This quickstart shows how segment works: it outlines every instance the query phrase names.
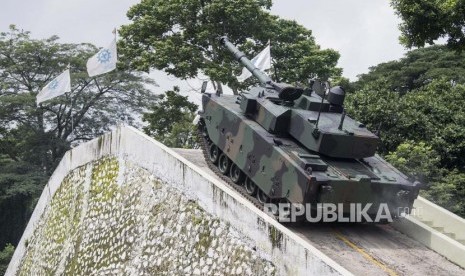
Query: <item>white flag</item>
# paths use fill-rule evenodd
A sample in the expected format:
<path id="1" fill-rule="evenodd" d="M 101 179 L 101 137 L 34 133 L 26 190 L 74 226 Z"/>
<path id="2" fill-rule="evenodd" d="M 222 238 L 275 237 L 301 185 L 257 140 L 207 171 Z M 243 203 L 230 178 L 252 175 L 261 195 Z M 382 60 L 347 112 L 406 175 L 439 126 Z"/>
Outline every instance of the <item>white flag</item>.
<path id="1" fill-rule="evenodd" d="M 271 68 L 271 62 L 270 45 L 269 45 L 250 61 L 259 69 L 263 71 L 267 70 Z M 237 77 L 238 81 L 241 82 L 245 81 L 248 78 L 252 76 L 252 74 L 248 69 L 244 67 L 240 76 Z"/>
<path id="2" fill-rule="evenodd" d="M 36 98 L 37 104 L 64 94 L 71 91 L 70 71 L 67 68 L 64 72 L 55 78 L 44 87 L 39 93 Z"/>
<path id="3" fill-rule="evenodd" d="M 87 70 L 90 77 L 100 75 L 111 71 L 116 68 L 117 58 L 116 38 L 114 38 L 108 47 L 102 49 L 96 54 L 90 58 L 87 62 Z"/>

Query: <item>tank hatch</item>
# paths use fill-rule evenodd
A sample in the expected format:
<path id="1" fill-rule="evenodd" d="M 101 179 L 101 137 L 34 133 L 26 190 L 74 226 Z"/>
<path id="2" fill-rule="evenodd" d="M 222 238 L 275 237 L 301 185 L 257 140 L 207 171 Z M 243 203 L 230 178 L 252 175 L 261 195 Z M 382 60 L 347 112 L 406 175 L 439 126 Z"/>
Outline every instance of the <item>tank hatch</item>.
<path id="1" fill-rule="evenodd" d="M 327 170 L 328 169 L 328 165 L 323 161 L 319 155 L 315 155 L 303 153 L 298 153 L 300 152 L 293 151 L 292 154 L 294 155 L 293 158 L 300 162 L 301 167 L 305 170 L 309 172 L 315 171 L 319 171 L 323 172 Z"/>
<path id="2" fill-rule="evenodd" d="M 291 108 L 284 105 L 280 105 L 276 103 L 282 101 L 278 96 L 276 92 L 272 90 L 258 87 L 254 87 L 249 91 L 241 94 L 240 106 L 242 111 L 259 124 L 270 133 L 287 133 L 291 116 Z"/>

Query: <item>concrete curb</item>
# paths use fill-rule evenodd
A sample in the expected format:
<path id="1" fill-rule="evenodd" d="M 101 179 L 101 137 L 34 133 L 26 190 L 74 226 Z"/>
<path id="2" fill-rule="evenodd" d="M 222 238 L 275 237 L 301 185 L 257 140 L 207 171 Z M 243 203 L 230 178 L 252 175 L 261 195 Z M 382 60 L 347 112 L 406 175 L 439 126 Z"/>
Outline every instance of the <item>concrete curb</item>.
<path id="1" fill-rule="evenodd" d="M 464 268 L 465 268 L 465 246 L 449 237 L 439 232 L 418 220 L 412 216 L 406 216 L 406 217 L 392 223 L 392 227 L 412 238 L 445 257 L 452 262 Z"/>
<path id="2" fill-rule="evenodd" d="M 441 207 L 419 196 L 414 203 L 415 212 L 414 217 L 416 217 L 422 221 L 431 221 L 435 227 L 436 226 L 444 228 L 444 233 L 451 233 L 455 235 L 455 240 L 465 240 L 465 219 L 464 219 Z"/>

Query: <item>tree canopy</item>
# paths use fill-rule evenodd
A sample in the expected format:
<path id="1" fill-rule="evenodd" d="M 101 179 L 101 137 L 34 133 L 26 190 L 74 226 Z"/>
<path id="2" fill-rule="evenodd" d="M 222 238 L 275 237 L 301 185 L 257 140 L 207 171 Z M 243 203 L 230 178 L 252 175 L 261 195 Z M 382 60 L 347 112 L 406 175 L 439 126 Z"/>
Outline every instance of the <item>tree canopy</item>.
<path id="1" fill-rule="evenodd" d="M 0 121 L 1 153 L 16 161 L 22 160 L 36 164 L 50 174 L 65 151 L 69 149 L 72 143 L 89 140 L 107 130 L 118 121 L 132 122 L 147 104 L 154 100 L 150 92 L 144 87 L 144 83 L 149 84 L 149 80 L 134 72 L 117 71 L 92 79 L 87 76 L 85 65 L 88 58 L 97 52 L 97 48 L 89 44 L 60 44 L 56 36 L 41 40 L 32 39 L 29 33 L 21 31 L 12 26 L 9 32 L 0 33 Z M 72 92 L 36 106 L 35 98 L 40 89 L 66 68 L 70 63 L 72 79 Z"/>
<path id="2" fill-rule="evenodd" d="M 85 64 L 88 58 L 97 52 L 97 48 L 90 44 L 64 44 L 58 42 L 58 37 L 54 36 L 47 39 L 32 39 L 29 32 L 18 30 L 15 26 L 11 26 L 9 31 L 0 33 L 0 211 L 0 250 L 8 242 L 16 245 L 27 222 L 37 198 L 45 183 L 66 151 L 73 145 L 91 139 L 109 129 L 120 121 L 130 123 L 137 119 L 141 112 L 156 99 L 146 87 L 152 82 L 135 71 L 119 70 L 91 79 L 87 75 Z M 66 68 L 69 64 L 71 68 L 72 92 L 36 106 L 36 95 L 45 85 Z"/>
<path id="3" fill-rule="evenodd" d="M 14 252 L 14 246 L 10 245 L 12 244 L 7 244 L 3 250 L 0 250 L 0 274 L 5 274 L 8 267 L 8 265 L 12 256 Z"/>
<path id="4" fill-rule="evenodd" d="M 270 0 L 172 0 L 168 1 L 154 0 L 143 0 L 129 10 L 128 16 L 132 23 L 122 27 L 120 33 L 122 37 L 121 47 L 124 57 L 130 60 L 131 67 L 147 71 L 153 68 L 162 70 L 181 79 L 192 78 L 201 73 L 207 76 L 217 84 L 222 83 L 226 84 L 235 90 L 248 86 L 254 79 L 244 84 L 239 83 L 236 78 L 242 67 L 226 49 L 220 48 L 218 38 L 224 35 L 250 58 L 257 54 L 271 39 L 275 69 L 272 73 L 281 81 L 293 82 L 303 82 L 309 78 L 317 76 L 323 78 L 340 76 L 341 72 L 336 66 L 339 55 L 335 50 L 321 50 L 308 30 L 294 21 L 286 20 L 270 15 L 267 10 L 272 5 Z"/>
<path id="5" fill-rule="evenodd" d="M 326 49 L 322 50 L 316 43 L 311 31 L 299 24 L 295 21 L 282 19 L 276 16 L 270 16 L 270 24 L 264 31 L 265 35 L 271 40 L 272 44 L 271 53 L 274 60 L 273 69 L 271 73 L 275 81 L 303 84 L 310 78 L 318 78 L 326 80 L 330 78 L 335 78 L 340 77 L 342 73 L 342 69 L 336 67 L 340 56 L 337 51 L 330 49 Z"/>
<path id="6" fill-rule="evenodd" d="M 159 97 L 155 103 L 150 107 L 148 112 L 143 115 L 143 120 L 149 124 L 144 129 L 145 133 L 153 137 L 164 144 L 170 147 L 185 148 L 195 148 L 197 145 L 195 127 L 192 122 L 195 116 L 198 106 L 190 102 L 187 97 L 179 94 L 179 87 L 174 87 L 173 90 L 167 91 Z"/>
<path id="7" fill-rule="evenodd" d="M 391 4 L 403 21 L 399 27 L 402 33 L 401 42 L 408 47 L 422 47 L 426 44 L 434 44 L 435 40 L 442 38 L 447 38 L 447 44 L 452 47 L 459 50 L 465 49 L 465 0 L 391 0 Z"/>
<path id="8" fill-rule="evenodd" d="M 402 93 L 425 86 L 435 80 L 442 78 L 446 79 L 454 83 L 460 83 L 465 84 L 465 53 L 459 54 L 452 50 L 444 46 L 432 46 L 408 52 L 402 59 L 379 64 L 370 68 L 369 73 L 360 75 L 358 80 L 355 84 L 356 88 L 360 88 L 366 85 L 370 85 L 377 82 L 383 82 L 386 89 L 393 91 L 397 91 Z"/>
<path id="9" fill-rule="evenodd" d="M 361 75 L 359 81 L 354 84 L 358 93 L 352 93 L 348 98 L 347 105 L 352 115 L 365 122 L 373 129 L 377 129 L 381 124 L 381 137 L 383 141 L 381 149 L 384 153 L 395 150 L 402 142 L 409 140 L 418 142 L 423 141 L 432 146 L 441 158 L 441 165 L 450 168 L 464 168 L 465 164 L 460 156 L 465 155 L 465 145 L 461 142 L 465 135 L 465 127 L 461 123 L 465 118 L 465 80 L 462 74 L 465 70 L 465 64 L 463 60 L 453 58 L 453 54 L 443 46 L 435 46 L 410 52 L 401 60 L 381 64 L 371 68 L 368 74 Z"/>

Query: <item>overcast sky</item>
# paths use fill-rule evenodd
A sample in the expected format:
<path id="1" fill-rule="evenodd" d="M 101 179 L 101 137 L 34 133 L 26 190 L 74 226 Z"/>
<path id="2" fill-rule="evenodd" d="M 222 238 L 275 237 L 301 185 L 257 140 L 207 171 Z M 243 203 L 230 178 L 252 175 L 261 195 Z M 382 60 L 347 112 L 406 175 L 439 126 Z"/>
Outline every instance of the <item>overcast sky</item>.
<path id="1" fill-rule="evenodd" d="M 325 48 L 331 48 L 337 50 L 341 55 L 339 66 L 343 68 L 343 75 L 355 81 L 357 75 L 368 71 L 369 67 L 382 62 L 400 58 L 406 50 L 398 42 L 399 31 L 397 27 L 400 21 L 394 13 L 387 0 L 274 0 L 272 13 L 287 19 L 292 19 L 312 30 L 318 44 Z M 129 23 L 126 14 L 129 7 L 139 2 L 139 0 L 11 0 L 1 0 L 0 9 L 0 31 L 7 31 L 9 24 L 15 24 L 18 28 L 31 31 L 34 38 L 44 38 L 55 34 L 59 36 L 62 42 L 90 42 L 100 47 L 106 46 L 112 38 L 111 30 L 115 27 Z M 171 78 L 167 79 L 160 74 L 154 74 L 157 79 L 163 89 L 170 89 L 178 81 Z"/>

